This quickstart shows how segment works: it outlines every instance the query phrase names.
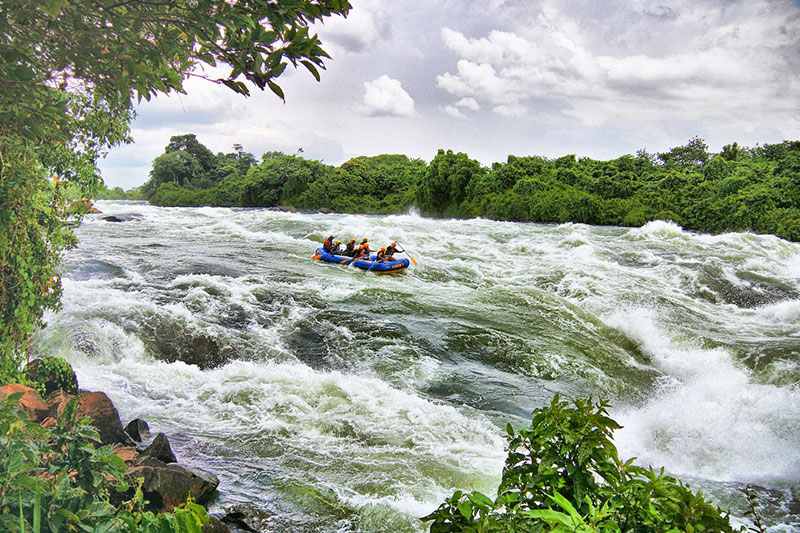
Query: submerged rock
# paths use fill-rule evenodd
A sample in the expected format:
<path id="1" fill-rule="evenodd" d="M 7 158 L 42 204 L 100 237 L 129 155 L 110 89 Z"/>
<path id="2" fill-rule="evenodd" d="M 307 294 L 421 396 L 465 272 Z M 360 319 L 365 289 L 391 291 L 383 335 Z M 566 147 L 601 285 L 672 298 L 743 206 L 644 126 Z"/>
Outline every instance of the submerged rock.
<path id="1" fill-rule="evenodd" d="M 127 222 L 141 220 L 143 219 L 143 216 L 138 214 L 132 213 L 128 213 L 124 214 L 108 215 L 100 218 L 105 221 L 112 222 Z"/>

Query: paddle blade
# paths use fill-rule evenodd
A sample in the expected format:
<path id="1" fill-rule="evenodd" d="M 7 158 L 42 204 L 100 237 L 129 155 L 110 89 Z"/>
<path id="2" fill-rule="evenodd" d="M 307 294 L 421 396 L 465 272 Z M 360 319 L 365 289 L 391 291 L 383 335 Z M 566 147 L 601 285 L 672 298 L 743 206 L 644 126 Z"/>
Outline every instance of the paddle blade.
<path id="1" fill-rule="evenodd" d="M 417 261 L 411 256 L 407 254 L 409 258 L 412 262 L 414 265 L 418 265 Z"/>

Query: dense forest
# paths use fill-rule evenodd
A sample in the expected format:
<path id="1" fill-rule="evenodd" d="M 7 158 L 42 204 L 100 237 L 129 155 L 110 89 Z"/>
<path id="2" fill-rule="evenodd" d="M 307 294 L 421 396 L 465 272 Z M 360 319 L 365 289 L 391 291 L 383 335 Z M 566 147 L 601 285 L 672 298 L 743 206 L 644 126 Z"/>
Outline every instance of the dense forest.
<path id="1" fill-rule="evenodd" d="M 151 203 L 163 206 L 245 206 L 256 207 L 293 206 L 300 209 L 329 209 L 340 212 L 377 213 L 402 212 L 416 205 L 424 215 L 454 217 L 483 217 L 500 220 L 553 223 L 574 222 L 601 225 L 640 226 L 652 220 L 672 220 L 687 229 L 707 232 L 746 231 L 774 234 L 793 241 L 800 241 L 800 140 L 746 148 L 733 143 L 714 155 L 702 139 L 695 137 L 685 145 L 654 154 L 643 151 L 606 161 L 568 155 L 554 159 L 536 156 L 509 156 L 506 162 L 486 168 L 466 154 L 440 150 L 430 164 L 398 154 L 354 158 L 337 167 L 281 152 L 264 153 L 260 162 L 236 144 L 233 152 L 214 154 L 191 134 L 172 137 L 164 153 L 154 160 L 149 181 L 138 191 Z"/>

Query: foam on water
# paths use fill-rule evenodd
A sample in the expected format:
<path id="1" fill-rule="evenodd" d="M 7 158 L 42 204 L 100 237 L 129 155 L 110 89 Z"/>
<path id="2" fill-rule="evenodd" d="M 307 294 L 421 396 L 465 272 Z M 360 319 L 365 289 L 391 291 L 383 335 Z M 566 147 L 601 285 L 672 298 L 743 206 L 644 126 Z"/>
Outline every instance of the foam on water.
<path id="1" fill-rule="evenodd" d="M 709 349 L 673 341 L 659 326 L 657 312 L 644 309 L 632 309 L 615 313 L 606 320 L 639 341 L 646 352 L 652 356 L 654 364 L 665 376 L 653 396 L 642 406 L 619 409 L 615 414 L 624 427 L 615 438 L 621 453 L 627 457 L 636 456 L 643 462 L 657 467 L 664 464 L 671 472 L 681 475 L 699 476 L 718 481 L 742 481 L 760 483 L 768 480 L 795 481 L 800 478 L 800 427 L 795 421 L 800 408 L 800 391 L 789 388 L 754 383 L 748 371 L 734 363 L 730 353 L 723 348 Z"/>

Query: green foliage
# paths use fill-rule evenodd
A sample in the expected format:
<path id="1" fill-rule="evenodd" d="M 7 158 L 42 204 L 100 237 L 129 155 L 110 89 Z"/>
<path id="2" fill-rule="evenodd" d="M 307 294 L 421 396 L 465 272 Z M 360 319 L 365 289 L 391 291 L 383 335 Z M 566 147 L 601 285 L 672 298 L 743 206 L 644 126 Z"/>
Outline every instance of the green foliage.
<path id="1" fill-rule="evenodd" d="M 709 154 L 703 140 L 695 137 L 687 144 L 653 156 L 644 150 L 609 161 L 600 161 L 568 155 L 557 159 L 509 156 L 506 163 L 496 163 L 488 170 L 465 154 L 440 150 L 429 165 L 399 154 L 352 158 L 336 168 L 293 155 L 269 151 L 258 164 L 238 147 L 235 153 L 218 154 L 210 172 L 203 171 L 198 158 L 182 148 L 193 135 L 174 137 L 170 144 L 185 152 L 167 151 L 155 161 L 150 183 L 150 201 L 158 205 L 278 206 L 287 205 L 308 209 L 329 208 L 339 212 L 382 213 L 402 212 L 416 204 L 426 216 L 482 217 L 494 219 L 551 223 L 572 222 L 605 225 L 640 226 L 654 220 L 672 220 L 687 229 L 711 232 L 750 231 L 773 234 L 796 241 L 800 232 L 797 211 L 800 207 L 800 141 L 743 149 L 735 143 L 726 146 L 719 154 Z M 165 174 L 166 162 L 180 154 L 174 174 Z"/>
<path id="2" fill-rule="evenodd" d="M 643 533 L 665 533 L 683 531 L 734 532 L 727 515 L 676 479 L 655 471 L 634 465 L 632 461 L 620 461 L 611 434 L 620 426 L 607 415 L 607 403 L 578 399 L 571 405 L 556 396 L 548 407 L 535 410 L 530 425 L 516 432 L 508 425 L 508 454 L 497 496 L 494 500 L 478 492 L 466 494 L 458 490 L 434 512 L 422 520 L 429 521 L 431 533 L 468 532 L 543 532 L 547 531 L 593 533 L 636 531 Z"/>
<path id="3" fill-rule="evenodd" d="M 26 377 L 28 384 L 38 392 L 40 396 L 44 397 L 55 390 L 62 390 L 70 394 L 75 394 L 77 391 L 77 378 L 72 368 L 67 361 L 58 357 L 46 357 L 34 360 L 28 363 L 26 367 Z"/>
<path id="4" fill-rule="evenodd" d="M 0 403 L 0 448 L 4 457 L 0 464 L 0 530 L 9 532 L 116 531 L 133 533 L 200 532 L 201 525 L 208 521 L 204 508 L 190 501 L 170 514 L 156 514 L 143 510 L 145 503 L 140 486 L 136 488 L 134 498 L 118 507 L 111 503 L 113 494 L 127 489 L 126 467 L 122 459 L 112 453 L 110 445 L 99 447 L 100 439 L 96 429 L 87 424 L 88 419 L 76 419 L 78 403 L 76 399 L 69 401 L 56 428 L 48 429 L 29 421 L 26 414 L 15 405 L 23 393 L 16 393 Z"/>

